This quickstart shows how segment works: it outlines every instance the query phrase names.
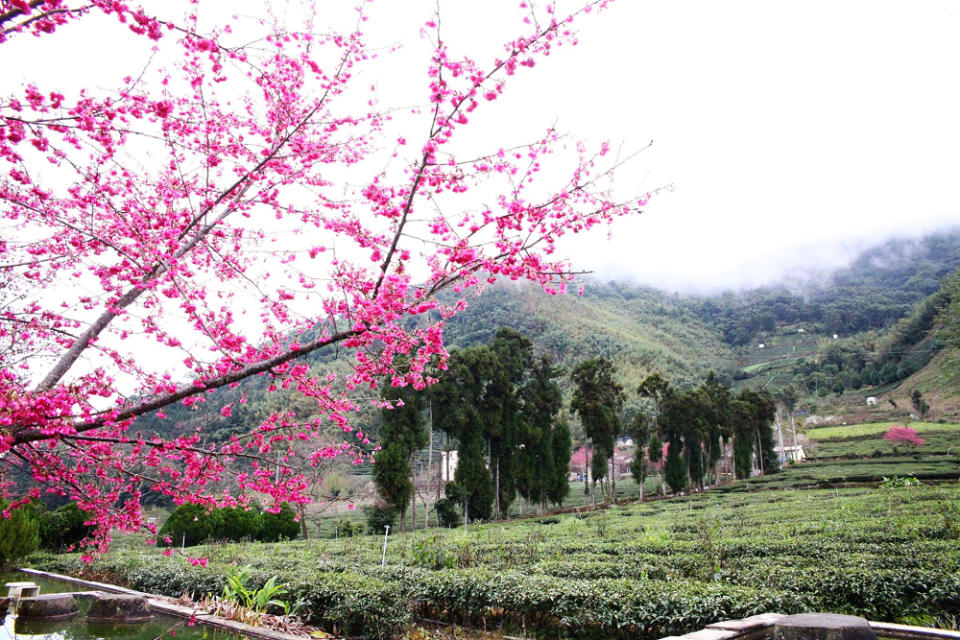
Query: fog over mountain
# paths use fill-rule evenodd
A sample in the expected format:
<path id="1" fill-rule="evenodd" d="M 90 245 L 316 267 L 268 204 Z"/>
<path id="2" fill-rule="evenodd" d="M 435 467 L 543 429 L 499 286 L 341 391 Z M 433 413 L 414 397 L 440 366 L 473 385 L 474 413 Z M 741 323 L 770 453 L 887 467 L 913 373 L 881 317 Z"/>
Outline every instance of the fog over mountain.
<path id="1" fill-rule="evenodd" d="M 852 230 L 816 238 L 818 230 L 806 228 L 799 222 L 795 230 L 757 231 L 739 234 L 701 232 L 682 229 L 682 223 L 671 221 L 665 224 L 654 215 L 615 226 L 612 234 L 602 237 L 596 236 L 570 249 L 574 263 L 580 268 L 591 271 L 593 278 L 604 281 L 612 280 L 648 286 L 667 291 L 698 295 L 710 295 L 730 290 L 737 291 L 766 286 L 780 286 L 800 290 L 828 279 L 837 269 L 847 266 L 864 252 L 894 239 L 916 240 L 937 232 L 953 232 L 960 229 L 956 219 L 935 219 L 910 225 L 904 219 L 902 228 L 863 229 L 859 234 Z"/>

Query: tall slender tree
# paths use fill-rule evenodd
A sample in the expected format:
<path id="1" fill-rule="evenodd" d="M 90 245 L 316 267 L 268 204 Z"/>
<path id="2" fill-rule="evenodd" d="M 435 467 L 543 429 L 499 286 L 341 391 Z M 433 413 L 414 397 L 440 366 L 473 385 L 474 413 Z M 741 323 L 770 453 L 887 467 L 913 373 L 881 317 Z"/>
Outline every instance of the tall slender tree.
<path id="1" fill-rule="evenodd" d="M 437 427 L 458 441 L 457 466 L 454 475 L 455 488 L 448 488 L 448 497 L 457 500 L 463 509 L 465 521 L 491 518 L 494 496 L 494 481 L 487 464 L 487 452 L 482 412 L 488 417 L 496 417 L 493 408 L 496 404 L 487 396 L 497 364 L 490 350 L 485 345 L 451 352 L 447 370 L 432 390 L 434 416 Z"/>
<path id="2" fill-rule="evenodd" d="M 571 376 L 574 386 L 571 409 L 578 414 L 586 432 L 594 447 L 594 456 L 591 466 L 594 483 L 606 476 L 608 463 L 614 454 L 615 441 L 620 427 L 619 415 L 625 398 L 622 386 L 614 380 L 614 366 L 607 360 L 601 357 L 582 361 L 573 371 Z"/>
<path id="3" fill-rule="evenodd" d="M 558 477 L 563 477 L 563 486 L 569 488 L 566 480 L 571 446 L 569 429 L 559 425 L 557 419 L 563 404 L 562 394 L 556 381 L 564 372 L 562 368 L 556 367 L 548 357 L 542 356 L 533 361 L 526 381 L 519 393 L 523 409 L 523 429 L 520 441 L 522 466 L 520 470 L 522 480 L 520 488 L 523 496 L 529 501 L 536 503 L 541 511 L 544 503 L 561 501 L 566 495 L 559 487 Z"/>
<path id="4" fill-rule="evenodd" d="M 379 436 L 383 444 L 381 450 L 375 454 L 373 477 L 381 496 L 400 513 L 401 530 L 406 530 L 406 512 L 414 496 L 414 477 L 411 462 L 413 455 L 427 444 L 428 436 L 424 427 L 423 414 L 426 404 L 423 392 L 408 386 L 384 387 L 382 396 L 391 406 L 382 410 L 382 418 Z M 414 529 L 416 515 L 414 510 Z"/>

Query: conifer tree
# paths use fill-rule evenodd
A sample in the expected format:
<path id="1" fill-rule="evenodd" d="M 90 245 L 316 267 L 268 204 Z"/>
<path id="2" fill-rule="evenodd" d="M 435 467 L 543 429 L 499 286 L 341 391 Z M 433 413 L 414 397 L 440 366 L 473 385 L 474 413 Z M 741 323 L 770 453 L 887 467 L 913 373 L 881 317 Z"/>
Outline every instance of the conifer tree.
<path id="1" fill-rule="evenodd" d="M 588 436 L 593 443 L 594 457 L 591 466 L 594 482 L 601 480 L 606 476 L 608 461 L 613 456 L 615 440 L 619 430 L 619 414 L 624 401 L 623 387 L 613 379 L 614 369 L 612 364 L 603 357 L 583 361 L 573 370 L 571 377 L 575 386 L 570 408 L 578 414 Z"/>
<path id="2" fill-rule="evenodd" d="M 414 495 L 414 488 L 410 460 L 414 453 L 427 445 L 428 437 L 424 428 L 422 413 L 425 407 L 424 394 L 410 387 L 385 387 L 382 396 L 394 406 L 389 409 L 383 409 L 379 437 L 383 443 L 380 451 L 376 453 L 373 475 L 378 491 L 385 501 L 395 508 L 401 517 L 401 529 L 406 531 L 406 511 Z"/>
<path id="3" fill-rule="evenodd" d="M 565 419 L 556 423 L 553 430 L 551 440 L 552 457 L 554 466 L 553 477 L 546 496 L 553 505 L 561 506 L 565 498 L 569 495 L 570 487 L 568 480 L 568 465 L 572 451 L 572 440 L 569 427 Z"/>

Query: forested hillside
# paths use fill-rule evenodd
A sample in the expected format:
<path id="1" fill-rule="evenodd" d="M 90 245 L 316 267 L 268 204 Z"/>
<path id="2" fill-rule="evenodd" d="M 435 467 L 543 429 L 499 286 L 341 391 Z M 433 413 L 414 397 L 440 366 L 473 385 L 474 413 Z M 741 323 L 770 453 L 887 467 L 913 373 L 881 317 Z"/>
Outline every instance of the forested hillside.
<path id="1" fill-rule="evenodd" d="M 708 371 L 716 371 L 721 381 L 740 387 L 786 389 L 811 409 L 822 406 L 841 410 L 863 404 L 865 396 L 894 392 L 908 379 L 932 365 L 937 383 L 921 385 L 935 398 L 934 414 L 953 393 L 945 385 L 956 371 L 941 329 L 958 311 L 949 311 L 953 275 L 960 266 L 960 229 L 911 240 L 893 239 L 858 256 L 846 268 L 814 278 L 803 286 L 772 287 L 705 297 L 684 296 L 621 283 L 587 281 L 584 295 L 546 296 L 534 289 L 497 285 L 446 326 L 450 344 L 466 346 L 489 340 L 499 326 L 511 326 L 532 337 L 536 348 L 569 367 L 588 357 L 603 356 L 616 362 L 622 384 L 632 390 L 647 373 L 660 372 L 681 388 L 696 385 Z"/>
<path id="2" fill-rule="evenodd" d="M 445 326 L 448 346 L 465 347 L 489 343 L 500 326 L 512 327 L 532 339 L 535 353 L 547 355 L 569 370 L 586 358 L 602 356 L 614 362 L 621 384 L 632 391 L 648 373 L 660 372 L 679 388 L 695 387 L 710 370 L 724 383 L 773 390 L 791 386 L 801 403 L 842 403 L 845 394 L 858 394 L 848 402 L 862 405 L 862 396 L 893 392 L 906 380 L 918 375 L 937 408 L 957 394 L 955 357 L 943 350 L 947 343 L 940 329 L 958 310 L 947 311 L 952 296 L 948 278 L 960 267 L 960 229 L 915 240 L 892 240 L 860 255 L 850 265 L 802 288 L 767 288 L 707 297 L 681 296 L 625 283 L 586 281 L 583 295 L 548 296 L 536 288 L 508 283 L 493 285 Z M 147 417 L 136 424 L 139 431 L 192 431 L 201 426 L 219 440 L 282 407 L 301 419 L 310 418 L 311 407 L 292 403 L 293 393 L 254 391 L 255 385 L 243 385 L 223 392 L 216 406 L 235 400 L 232 412 L 226 416 L 201 404 L 167 410 L 167 418 Z M 338 354 L 325 352 L 311 357 L 311 367 L 334 371 L 343 366 Z M 378 411 L 367 411 L 361 419 L 367 432 L 375 436 L 379 424 Z M 568 395 L 569 380 L 560 383 Z"/>

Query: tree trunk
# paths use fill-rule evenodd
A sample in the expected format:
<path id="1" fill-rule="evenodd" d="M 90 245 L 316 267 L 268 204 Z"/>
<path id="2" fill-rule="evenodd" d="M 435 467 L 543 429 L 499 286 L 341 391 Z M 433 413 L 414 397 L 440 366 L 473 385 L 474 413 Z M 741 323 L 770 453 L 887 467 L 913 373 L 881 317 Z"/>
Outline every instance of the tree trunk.
<path id="1" fill-rule="evenodd" d="M 308 539 L 308 531 L 305 514 L 305 507 L 302 503 L 298 503 L 297 507 L 298 511 L 300 528 L 301 532 L 301 536 L 304 540 Z"/>
<path id="2" fill-rule="evenodd" d="M 500 507 L 500 480 L 499 459 L 499 455 L 498 455 L 495 466 L 495 487 L 494 514 L 495 520 L 501 520 L 502 518 Z"/>
<path id="3" fill-rule="evenodd" d="M 616 468 L 615 453 L 610 457 L 611 465 L 611 484 L 610 482 L 612 500 L 615 504 L 617 498 L 616 497 Z"/>
<path id="4" fill-rule="evenodd" d="M 428 447 L 428 459 L 425 474 L 427 485 L 423 494 L 423 503 L 425 515 L 425 522 L 424 529 L 429 528 L 429 511 L 428 500 L 430 487 L 429 486 L 430 481 L 429 478 L 432 471 L 433 434 L 432 413 L 432 399 L 428 397 L 429 444 Z"/>
<path id="5" fill-rule="evenodd" d="M 590 495 L 589 471 L 590 467 L 590 450 L 584 445 L 584 472 L 583 476 L 584 480 L 584 495 Z"/>
<path id="6" fill-rule="evenodd" d="M 416 476 L 414 455 L 411 455 L 411 459 L 412 463 L 410 464 L 411 472 L 411 479 L 413 487 L 411 506 L 412 523 L 411 528 L 412 530 L 416 530 L 417 526 L 417 499 Z"/>
<path id="7" fill-rule="evenodd" d="M 762 457 L 763 453 L 762 446 L 760 431 L 760 427 L 758 425 L 757 429 L 758 439 L 758 458 L 759 462 L 760 474 L 762 475 L 764 474 L 763 461 Z"/>
<path id="8" fill-rule="evenodd" d="M 645 466 L 641 466 L 641 477 L 639 483 L 639 491 L 640 501 L 643 502 L 643 487 L 645 476 Z M 647 463 L 643 460 L 640 464 L 644 465 Z M 642 457 L 643 452 L 641 448 L 640 454 Z"/>

